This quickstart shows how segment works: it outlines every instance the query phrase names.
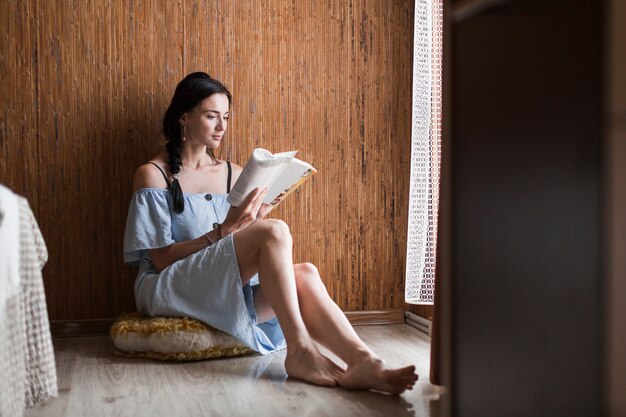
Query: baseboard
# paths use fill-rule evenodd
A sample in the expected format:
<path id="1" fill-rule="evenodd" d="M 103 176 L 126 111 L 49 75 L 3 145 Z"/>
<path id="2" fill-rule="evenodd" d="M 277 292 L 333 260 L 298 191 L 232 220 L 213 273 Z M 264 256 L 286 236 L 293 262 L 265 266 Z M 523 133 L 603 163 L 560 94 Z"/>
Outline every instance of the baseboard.
<path id="1" fill-rule="evenodd" d="M 50 326 L 52 337 L 68 337 L 91 336 L 97 336 L 108 335 L 111 327 L 114 321 L 114 318 L 106 318 L 102 319 L 69 320 L 50 320 Z"/>
<path id="2" fill-rule="evenodd" d="M 400 309 L 387 309 L 385 310 L 376 310 L 348 311 L 344 313 L 353 326 L 362 325 L 372 325 L 395 324 L 404 324 L 404 310 Z"/>
<path id="3" fill-rule="evenodd" d="M 115 318 L 104 318 L 102 319 L 70 320 L 52 320 L 50 323 L 52 337 L 58 338 L 65 337 L 97 336 L 108 335 Z M 371 325 L 400 324 L 404 323 L 404 311 L 400 309 L 388 309 L 383 310 L 348 311 L 344 313 L 352 325 Z"/>
<path id="4" fill-rule="evenodd" d="M 424 333 L 430 337 L 432 330 L 432 321 L 410 312 L 406 310 L 405 314 L 405 321 L 407 325 L 411 326 Z"/>

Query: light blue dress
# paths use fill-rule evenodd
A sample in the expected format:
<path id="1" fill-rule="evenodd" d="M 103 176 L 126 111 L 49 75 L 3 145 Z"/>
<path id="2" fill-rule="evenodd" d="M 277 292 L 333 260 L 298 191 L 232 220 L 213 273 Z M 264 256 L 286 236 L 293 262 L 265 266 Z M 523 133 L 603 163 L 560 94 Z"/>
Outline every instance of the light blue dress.
<path id="1" fill-rule="evenodd" d="M 134 291 L 137 308 L 142 314 L 149 316 L 192 317 L 239 339 L 246 345 L 262 354 L 267 354 L 286 347 L 285 339 L 276 317 L 264 323 L 257 323 L 253 300 L 254 294 L 258 289 L 258 275 L 252 278 L 251 283 L 242 286 L 232 234 L 214 244 L 174 263 L 158 273 L 151 261 L 148 250 L 167 246 L 175 242 L 196 238 L 213 229 L 213 222 L 223 223 L 230 206 L 226 200 L 227 194 L 184 193 L 185 208 L 182 213 L 174 213 L 169 189 L 147 188 L 138 190 L 133 194 L 128 213 L 124 239 L 124 260 L 127 264 L 139 266 L 139 272 L 134 285 Z"/>

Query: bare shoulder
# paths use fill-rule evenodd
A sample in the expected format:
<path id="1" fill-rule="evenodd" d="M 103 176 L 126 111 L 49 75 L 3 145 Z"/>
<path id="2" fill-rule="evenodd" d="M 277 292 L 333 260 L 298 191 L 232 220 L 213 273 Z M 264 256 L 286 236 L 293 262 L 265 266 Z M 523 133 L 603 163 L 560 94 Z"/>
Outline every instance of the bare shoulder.
<path id="1" fill-rule="evenodd" d="M 231 162 L 232 170 L 232 183 L 234 184 L 237 180 L 241 173 L 243 169 L 238 165 L 234 163 Z"/>
<path id="2" fill-rule="evenodd" d="M 151 162 L 154 162 L 144 164 L 138 167 L 133 178 L 133 191 L 145 188 L 156 188 L 165 189 L 167 188 L 167 184 L 161 172 L 153 163 L 155 163 L 168 174 L 167 165 L 157 159 Z"/>

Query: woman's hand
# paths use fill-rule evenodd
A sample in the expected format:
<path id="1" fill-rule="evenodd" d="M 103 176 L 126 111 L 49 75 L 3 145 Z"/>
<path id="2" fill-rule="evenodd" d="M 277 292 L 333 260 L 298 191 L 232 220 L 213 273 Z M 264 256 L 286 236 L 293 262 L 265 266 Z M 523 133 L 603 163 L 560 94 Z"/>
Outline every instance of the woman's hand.
<path id="1" fill-rule="evenodd" d="M 257 187 L 253 190 L 239 207 L 235 207 L 231 206 L 225 219 L 221 226 L 222 235 L 224 236 L 245 228 L 258 219 L 259 212 L 263 204 L 263 200 L 268 191 L 268 188 L 261 189 Z"/>
<path id="2" fill-rule="evenodd" d="M 259 210 L 258 209 L 256 220 L 261 220 L 265 218 L 273 209 L 274 208 L 272 205 L 263 203 Z"/>

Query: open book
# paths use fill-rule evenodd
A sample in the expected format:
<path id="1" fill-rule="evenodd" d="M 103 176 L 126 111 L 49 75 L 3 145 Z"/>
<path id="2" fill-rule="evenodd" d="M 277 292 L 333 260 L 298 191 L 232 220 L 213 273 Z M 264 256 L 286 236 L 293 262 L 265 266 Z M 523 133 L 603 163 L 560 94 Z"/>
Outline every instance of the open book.
<path id="1" fill-rule="evenodd" d="M 241 174 L 228 195 L 227 200 L 230 205 L 237 207 L 242 204 L 245 199 L 254 188 L 258 187 L 262 188 L 268 187 L 268 192 L 263 202 L 276 207 L 284 198 L 318 171 L 310 165 L 294 157 L 297 151 L 278 153 L 274 154 L 262 148 L 258 148 L 253 151 L 252 155 L 245 165 Z"/>

